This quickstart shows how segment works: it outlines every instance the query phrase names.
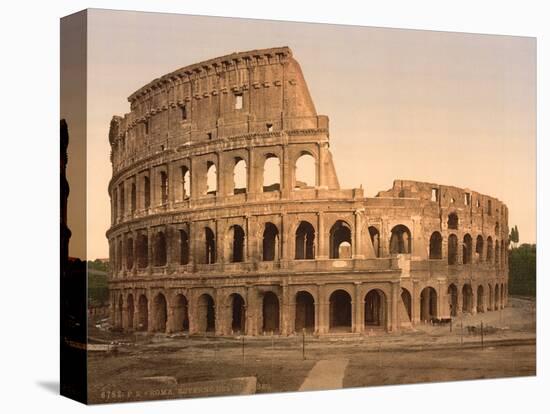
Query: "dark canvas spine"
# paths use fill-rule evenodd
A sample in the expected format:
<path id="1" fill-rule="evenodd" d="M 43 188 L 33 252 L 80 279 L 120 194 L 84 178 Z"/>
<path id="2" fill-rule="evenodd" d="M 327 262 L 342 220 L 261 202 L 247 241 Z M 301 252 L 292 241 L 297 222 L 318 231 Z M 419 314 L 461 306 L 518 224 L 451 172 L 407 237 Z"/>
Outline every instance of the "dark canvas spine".
<path id="1" fill-rule="evenodd" d="M 87 404 L 87 306 L 86 227 L 86 128 L 87 46 L 87 14 L 85 10 L 61 19 L 60 28 L 60 183 L 60 357 L 60 391 L 62 395 Z"/>

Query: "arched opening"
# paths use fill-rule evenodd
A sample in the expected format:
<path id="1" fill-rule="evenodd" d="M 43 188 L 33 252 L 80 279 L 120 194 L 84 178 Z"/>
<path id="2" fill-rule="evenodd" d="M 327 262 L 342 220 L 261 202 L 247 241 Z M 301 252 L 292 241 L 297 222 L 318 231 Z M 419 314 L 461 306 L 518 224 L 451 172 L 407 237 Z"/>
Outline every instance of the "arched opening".
<path id="1" fill-rule="evenodd" d="M 489 236 L 487 239 L 487 255 L 486 262 L 488 263 L 492 263 L 493 259 L 493 242 L 491 237 Z"/>
<path id="2" fill-rule="evenodd" d="M 500 263 L 500 245 L 498 240 L 496 240 L 495 243 L 494 255 L 495 259 L 495 264 L 497 267 Z"/>
<path id="3" fill-rule="evenodd" d="M 181 200 L 185 200 L 189 198 L 191 194 L 190 172 L 188 168 L 186 166 L 182 166 L 181 169 Z"/>
<path id="4" fill-rule="evenodd" d="M 448 215 L 448 220 L 447 225 L 448 229 L 453 230 L 458 230 L 459 223 L 459 219 L 457 214 L 453 212 Z"/>
<path id="5" fill-rule="evenodd" d="M 484 241 L 482 236 L 480 235 L 478 235 L 476 239 L 476 248 L 475 248 L 477 260 L 479 262 L 483 262 L 484 257 L 483 256 L 483 247 Z"/>
<path id="6" fill-rule="evenodd" d="M 456 317 L 458 313 L 458 289 L 456 285 L 454 284 L 450 284 L 447 291 L 448 295 L 449 306 L 450 314 L 452 317 Z"/>
<path id="7" fill-rule="evenodd" d="M 132 238 L 128 238 L 126 242 L 126 266 L 128 270 L 132 270 L 134 263 L 134 243 Z"/>
<path id="8" fill-rule="evenodd" d="M 122 295 L 119 295 L 118 302 L 116 309 L 117 312 L 116 317 L 116 322 L 115 324 L 118 329 L 122 329 L 124 321 L 123 320 L 123 313 L 124 315 L 123 308 L 124 306 L 123 299 Z"/>
<path id="9" fill-rule="evenodd" d="M 148 301 L 146 296 L 144 295 L 140 295 L 138 302 L 138 323 L 137 330 L 142 331 L 147 331 L 148 329 Z"/>
<path id="10" fill-rule="evenodd" d="M 247 173 L 246 162 L 241 158 L 235 158 L 235 164 L 233 172 L 233 194 L 243 194 L 247 192 Z"/>
<path id="11" fill-rule="evenodd" d="M 279 159 L 276 155 L 272 154 L 267 154 L 265 158 L 264 164 L 263 177 L 263 192 L 280 191 L 280 168 Z"/>
<path id="12" fill-rule="evenodd" d="M 160 195 L 161 203 L 164 205 L 168 203 L 168 176 L 166 172 L 161 170 L 160 175 Z"/>
<path id="13" fill-rule="evenodd" d="M 494 310 L 499 310 L 500 308 L 500 293 L 499 284 L 497 284 L 495 285 L 494 298 Z"/>
<path id="14" fill-rule="evenodd" d="M 133 295 L 129 294 L 127 298 L 127 319 L 126 324 L 127 328 L 131 330 L 133 329 L 134 321 L 134 302 Z"/>
<path id="15" fill-rule="evenodd" d="M 436 231 L 434 232 L 433 232 L 430 238 L 429 253 L 429 259 L 442 259 L 442 238 L 441 234 L 437 231 Z"/>
<path id="16" fill-rule="evenodd" d="M 436 290 L 432 287 L 426 287 L 421 291 L 420 300 L 420 304 L 421 320 L 426 322 L 430 321 L 434 318 L 437 318 L 438 313 L 437 310 L 437 295 Z"/>
<path id="17" fill-rule="evenodd" d="M 505 302 L 505 295 L 504 284 L 501 284 L 500 287 L 500 308 L 504 308 Z"/>
<path id="18" fill-rule="evenodd" d="M 349 225 L 345 221 L 339 220 L 331 227 L 330 234 L 330 259 L 351 258 L 351 229 Z"/>
<path id="19" fill-rule="evenodd" d="M 458 261 L 458 240 L 456 235 L 455 234 L 451 234 L 448 238 L 448 264 L 451 265 L 456 265 Z"/>
<path id="20" fill-rule="evenodd" d="M 488 311 L 493 310 L 494 305 L 493 292 L 493 288 L 491 284 L 488 284 L 488 298 L 487 309 Z"/>
<path id="21" fill-rule="evenodd" d="M 380 258 L 380 234 L 377 228 L 373 226 L 369 226 L 368 230 L 373 248 L 375 256 Z"/>
<path id="22" fill-rule="evenodd" d="M 213 162 L 209 161 L 207 163 L 207 171 L 206 194 L 209 195 L 213 195 L 215 196 L 217 192 L 217 170 L 216 166 Z"/>
<path id="23" fill-rule="evenodd" d="M 464 284 L 462 291 L 462 300 L 463 298 L 462 307 L 462 311 L 465 313 L 472 313 L 473 311 L 473 292 L 472 288 L 470 284 Z"/>
<path id="24" fill-rule="evenodd" d="M 244 230 L 239 225 L 235 225 L 230 227 L 229 232 L 229 238 L 231 243 L 231 247 L 230 260 L 233 263 L 244 262 L 244 257 L 245 235 Z"/>
<path id="25" fill-rule="evenodd" d="M 151 197 L 150 184 L 150 180 L 148 176 L 145 176 L 143 180 L 144 194 L 144 205 L 145 209 L 150 207 Z"/>
<path id="26" fill-rule="evenodd" d="M 309 222 L 305 221 L 301 221 L 296 231 L 295 240 L 295 259 L 315 259 L 315 231 L 313 227 Z"/>
<path id="27" fill-rule="evenodd" d="M 271 292 L 266 292 L 263 296 L 262 312 L 263 318 L 263 322 L 262 331 L 268 333 L 270 332 L 277 333 L 279 332 L 279 322 L 280 318 L 279 314 L 280 310 L 278 297 L 275 293 Z"/>
<path id="28" fill-rule="evenodd" d="M 465 234 L 463 238 L 463 264 L 470 264 L 472 260 L 472 238 L 469 234 Z"/>
<path id="29" fill-rule="evenodd" d="M 295 332 L 299 333 L 305 330 L 305 331 L 310 333 L 314 331 L 315 327 L 315 311 L 314 298 L 309 292 L 301 291 L 296 294 L 295 327 Z"/>
<path id="30" fill-rule="evenodd" d="M 295 181 L 294 188 L 297 189 L 310 188 L 315 187 L 316 183 L 316 165 L 315 158 L 311 154 L 307 153 L 303 153 L 297 160 L 295 166 Z"/>
<path id="31" fill-rule="evenodd" d="M 390 254 L 406 254 L 411 253 L 411 234 L 409 230 L 406 226 L 402 225 L 397 225 L 391 230 L 390 245 Z"/>
<path id="32" fill-rule="evenodd" d="M 116 267 L 118 271 L 122 270 L 123 264 L 123 245 L 122 240 L 119 240 L 118 242 L 117 255 L 117 265 Z"/>
<path id="33" fill-rule="evenodd" d="M 213 298 L 209 294 L 204 294 L 199 297 L 197 305 L 198 310 L 197 325 L 197 329 L 199 333 L 211 332 L 215 332 L 215 307 Z"/>
<path id="34" fill-rule="evenodd" d="M 330 295 L 329 302 L 330 328 L 331 331 L 342 331 L 346 332 L 351 330 L 352 311 L 351 300 L 351 296 L 344 290 L 336 290 Z"/>
<path id="35" fill-rule="evenodd" d="M 137 241 L 137 259 L 138 263 L 137 263 L 139 268 L 146 268 L 148 265 L 148 236 L 144 234 L 138 236 Z"/>
<path id="36" fill-rule="evenodd" d="M 500 229 L 499 223 L 498 220 L 495 224 L 495 235 L 497 235 L 498 236 Z"/>
<path id="37" fill-rule="evenodd" d="M 189 330 L 188 301 L 186 297 L 182 294 L 178 294 L 175 299 L 174 310 L 174 332 L 186 332 Z"/>
<path id="38" fill-rule="evenodd" d="M 216 243 L 215 236 L 213 232 L 209 227 L 205 227 L 205 264 L 212 264 L 216 262 Z"/>
<path id="39" fill-rule="evenodd" d="M 483 313 L 485 310 L 485 301 L 484 290 L 482 285 L 479 285 L 477 289 L 477 304 L 476 309 L 478 313 Z"/>
<path id="40" fill-rule="evenodd" d="M 277 227 L 272 223 L 269 222 L 265 224 L 264 229 L 262 243 L 262 261 L 273 261 L 279 259 L 279 233 Z"/>
<path id="41" fill-rule="evenodd" d="M 246 313 L 246 309 L 244 300 L 241 295 L 237 294 L 230 294 L 231 318 L 231 329 L 232 333 L 245 333 Z"/>
<path id="42" fill-rule="evenodd" d="M 380 289 L 374 289 L 369 291 L 365 297 L 365 321 L 364 319 L 365 326 L 369 326 L 386 327 L 386 317 L 387 313 L 386 308 L 386 300 L 385 295 Z"/>
<path id="43" fill-rule="evenodd" d="M 188 233 L 184 230 L 179 230 L 180 236 L 180 264 L 183 265 L 187 265 L 189 262 L 189 251 L 190 249 Z"/>
<path id="44" fill-rule="evenodd" d="M 154 317 L 154 325 L 153 330 L 156 332 L 166 332 L 167 312 L 167 305 L 166 300 L 163 294 L 159 293 L 155 298 L 154 303 L 154 309 L 153 313 Z"/>
<path id="45" fill-rule="evenodd" d="M 155 241 L 155 266 L 165 266 L 167 262 L 167 258 L 166 239 L 164 232 L 160 231 L 156 234 Z"/>
<path id="46" fill-rule="evenodd" d="M 136 187 L 135 183 L 132 183 L 131 186 L 131 211 L 133 214 L 136 210 Z"/>
<path id="47" fill-rule="evenodd" d="M 410 293 L 407 289 L 403 288 L 401 288 L 401 299 L 405 309 L 409 321 L 412 321 L 412 298 Z"/>

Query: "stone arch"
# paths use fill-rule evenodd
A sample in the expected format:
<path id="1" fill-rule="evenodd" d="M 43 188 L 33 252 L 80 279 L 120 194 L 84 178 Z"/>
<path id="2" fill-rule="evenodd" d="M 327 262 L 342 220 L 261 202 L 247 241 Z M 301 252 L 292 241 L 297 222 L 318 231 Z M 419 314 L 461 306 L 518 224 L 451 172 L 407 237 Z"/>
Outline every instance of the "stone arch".
<path id="1" fill-rule="evenodd" d="M 218 189 L 218 175 L 217 168 L 215 163 L 211 161 L 207 161 L 206 176 L 206 188 L 205 195 L 211 195 L 216 196 Z"/>
<path id="2" fill-rule="evenodd" d="M 122 270 L 123 262 L 123 244 L 121 239 L 118 240 L 117 249 L 117 254 L 116 267 L 118 271 Z"/>
<path id="3" fill-rule="evenodd" d="M 158 293 L 155 297 L 153 304 L 153 317 L 154 322 L 153 331 L 156 332 L 166 332 L 167 314 L 167 303 L 164 294 Z"/>
<path id="4" fill-rule="evenodd" d="M 442 237 L 440 232 L 436 231 L 434 232 L 433 232 L 430 238 L 429 253 L 429 259 L 442 259 Z"/>
<path id="5" fill-rule="evenodd" d="M 132 214 L 135 213 L 136 209 L 137 197 L 136 185 L 137 184 L 133 183 L 131 185 L 131 196 L 130 207 Z"/>
<path id="6" fill-rule="evenodd" d="M 404 288 L 401 288 L 401 299 L 408 317 L 409 321 L 412 321 L 412 298 L 411 294 L 408 289 Z"/>
<path id="7" fill-rule="evenodd" d="M 156 233 L 155 238 L 154 253 L 155 251 L 155 266 L 165 266 L 167 262 L 167 250 L 166 237 L 164 231 L 160 231 Z"/>
<path id="8" fill-rule="evenodd" d="M 187 199 L 190 198 L 191 194 L 191 176 L 189 168 L 186 166 L 181 166 L 180 171 L 180 177 L 181 181 L 180 185 L 181 189 L 181 199 L 182 201 Z"/>
<path id="9" fill-rule="evenodd" d="M 245 233 L 242 227 L 238 225 L 234 225 L 229 228 L 228 233 L 228 238 L 230 246 L 229 256 L 230 262 L 235 263 L 243 262 L 245 254 Z"/>
<path id="10" fill-rule="evenodd" d="M 488 285 L 488 298 L 487 309 L 488 311 L 493 310 L 494 305 L 493 292 L 493 287 L 490 282 Z"/>
<path id="11" fill-rule="evenodd" d="M 307 151 L 302 151 L 299 156 L 296 160 L 294 164 L 294 189 L 312 188 L 316 186 L 317 179 L 316 168 L 316 162 L 315 158 L 312 154 Z"/>
<path id="12" fill-rule="evenodd" d="M 179 230 L 180 238 L 180 264 L 183 265 L 187 265 L 189 262 L 189 255 L 190 249 L 189 236 L 186 230 L 182 229 Z"/>
<path id="13" fill-rule="evenodd" d="M 168 202 L 168 193 L 169 189 L 168 180 L 168 175 L 166 171 L 161 171 L 159 172 L 160 180 L 160 200 L 162 205 L 166 205 Z"/>
<path id="14" fill-rule="evenodd" d="M 209 227 L 204 227 L 205 237 L 205 264 L 211 264 L 216 263 L 216 241 L 214 233 Z"/>
<path id="15" fill-rule="evenodd" d="M 391 231 L 390 244 L 390 254 L 406 254 L 411 253 L 411 234 L 409 229 L 404 225 L 400 224 L 393 227 Z"/>
<path id="16" fill-rule="evenodd" d="M 149 208 L 151 204 L 151 192 L 150 179 L 148 176 L 144 176 L 143 179 L 143 185 L 144 191 L 143 189 L 144 196 L 144 200 L 143 200 L 145 208 Z"/>
<path id="17" fill-rule="evenodd" d="M 233 170 L 233 194 L 243 194 L 247 192 L 247 165 L 245 160 L 239 157 L 234 158 L 235 164 Z"/>
<path id="18" fill-rule="evenodd" d="M 374 226 L 369 226 L 368 229 L 375 256 L 380 258 L 380 233 L 378 229 Z"/>
<path id="19" fill-rule="evenodd" d="M 138 301 L 138 323 L 137 330 L 142 331 L 148 331 L 148 319 L 149 321 L 148 312 L 148 300 L 146 294 L 140 294 Z"/>
<path id="20" fill-rule="evenodd" d="M 494 262 L 497 267 L 500 263 L 500 245 L 498 240 L 495 241 L 494 256 Z"/>
<path id="21" fill-rule="evenodd" d="M 458 290 L 457 286 L 453 283 L 448 286 L 448 290 L 447 291 L 449 304 L 450 316 L 455 317 L 458 315 Z"/>
<path id="22" fill-rule="evenodd" d="M 448 264 L 451 265 L 456 265 L 458 262 L 458 239 L 456 235 L 451 233 L 448 237 Z"/>
<path id="23" fill-rule="evenodd" d="M 263 192 L 280 191 L 281 187 L 281 183 L 280 178 L 281 174 L 280 169 L 280 161 L 278 156 L 272 153 L 265 154 L 263 169 Z"/>
<path id="24" fill-rule="evenodd" d="M 377 326 L 386 329 L 387 327 L 387 302 L 385 293 L 379 289 L 372 289 L 365 294 L 364 303 L 365 310 L 364 315 L 364 322 L 365 326 Z"/>
<path id="25" fill-rule="evenodd" d="M 473 295 L 473 291 L 471 285 L 467 283 L 463 285 L 462 292 L 462 311 L 465 313 L 473 313 L 474 305 Z"/>
<path id="26" fill-rule="evenodd" d="M 346 222 L 342 220 L 337 220 L 333 225 L 330 230 L 330 259 L 347 258 L 351 258 L 352 234 L 350 225 Z"/>
<path id="27" fill-rule="evenodd" d="M 478 235 L 476 239 L 476 245 L 475 249 L 476 255 L 478 262 L 483 262 L 484 260 L 483 253 L 483 249 L 484 241 L 482 236 L 480 235 Z"/>
<path id="28" fill-rule="evenodd" d="M 466 233 L 463 238 L 463 264 L 470 264 L 472 261 L 472 238 L 470 234 Z"/>
<path id="29" fill-rule="evenodd" d="M 148 242 L 148 238 L 147 234 L 142 234 L 137 237 L 137 264 L 139 268 L 147 268 L 149 260 L 148 257 L 149 253 Z"/>
<path id="30" fill-rule="evenodd" d="M 484 289 L 482 285 L 479 285 L 477 289 L 477 300 L 476 309 L 477 313 L 483 313 L 485 310 L 485 300 Z"/>
<path id="31" fill-rule="evenodd" d="M 264 226 L 262 241 L 262 261 L 272 261 L 279 260 L 280 254 L 280 249 L 279 232 L 277 226 L 271 222 L 267 222 Z"/>
<path id="32" fill-rule="evenodd" d="M 174 317 L 173 328 L 175 332 L 185 332 L 189 331 L 189 306 L 188 301 L 185 295 L 181 294 L 177 294 L 174 300 L 174 306 L 173 308 L 174 312 L 173 319 Z"/>
<path id="33" fill-rule="evenodd" d="M 262 332 L 267 333 L 271 332 L 275 333 L 279 333 L 280 326 L 280 309 L 279 300 L 277 296 L 274 292 L 269 291 L 264 293 L 262 300 Z"/>
<path id="34" fill-rule="evenodd" d="M 311 293 L 304 291 L 297 291 L 295 298 L 296 303 L 295 308 L 295 332 L 299 332 L 303 331 L 311 333 L 315 330 L 315 303 L 314 298 Z"/>
<path id="35" fill-rule="evenodd" d="M 351 295 L 346 290 L 338 289 L 331 293 L 329 300 L 329 329 L 332 331 L 343 331 L 347 332 L 351 331 L 352 323 L 352 302 Z"/>
<path id="36" fill-rule="evenodd" d="M 133 329 L 134 321 L 134 314 L 135 310 L 134 305 L 134 298 L 132 294 L 130 292 L 127 297 L 127 302 L 126 306 L 127 310 L 127 318 L 126 325 L 129 330 Z"/>
<path id="37" fill-rule="evenodd" d="M 487 239 L 487 252 L 486 261 L 487 263 L 491 263 L 493 260 L 493 242 L 491 237 L 490 235 Z"/>
<path id="38" fill-rule="evenodd" d="M 215 331 L 216 321 L 215 303 L 213 298 L 209 294 L 205 293 L 198 298 L 197 303 L 197 316 L 196 320 L 197 324 L 197 331 L 200 333 L 213 332 Z"/>
<path id="39" fill-rule="evenodd" d="M 436 290 L 432 286 L 427 286 L 421 291 L 420 298 L 420 317 L 422 321 L 430 321 L 434 318 L 438 318 L 437 294 Z"/>
<path id="40" fill-rule="evenodd" d="M 456 212 L 452 212 L 448 215 L 447 226 L 449 230 L 458 230 L 459 226 L 459 218 Z"/>
<path id="41" fill-rule="evenodd" d="M 124 312 L 123 313 L 124 307 L 123 294 L 119 294 L 116 309 L 116 322 L 115 324 L 117 329 L 122 329 L 124 324 L 123 318 Z"/>
<path id="42" fill-rule="evenodd" d="M 134 242 L 132 237 L 128 237 L 126 241 L 126 266 L 128 270 L 132 269 L 134 265 Z"/>
<path id="43" fill-rule="evenodd" d="M 246 306 L 245 301 L 241 295 L 237 293 L 232 293 L 228 298 L 228 304 L 230 308 L 230 327 L 232 333 L 240 334 L 244 334 L 246 331 Z"/>
<path id="44" fill-rule="evenodd" d="M 299 260 L 308 259 L 315 259 L 315 230 L 313 226 L 310 222 L 305 221 L 301 221 L 298 226 L 296 230 L 295 237 L 295 259 Z"/>

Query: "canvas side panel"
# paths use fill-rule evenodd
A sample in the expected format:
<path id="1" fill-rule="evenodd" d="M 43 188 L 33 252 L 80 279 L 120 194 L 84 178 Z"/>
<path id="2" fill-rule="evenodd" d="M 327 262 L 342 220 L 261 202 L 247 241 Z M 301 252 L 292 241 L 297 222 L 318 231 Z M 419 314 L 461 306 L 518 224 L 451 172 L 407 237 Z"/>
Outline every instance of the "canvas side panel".
<path id="1" fill-rule="evenodd" d="M 60 118 L 60 151 L 60 209 L 61 217 L 60 238 L 61 242 L 60 251 L 61 272 L 60 291 L 61 302 L 60 307 L 60 390 L 62 395 L 84 403 L 87 403 L 87 361 L 86 354 L 87 334 L 86 223 L 86 135 L 87 39 L 87 11 L 82 11 L 61 19 L 60 32 Z"/>

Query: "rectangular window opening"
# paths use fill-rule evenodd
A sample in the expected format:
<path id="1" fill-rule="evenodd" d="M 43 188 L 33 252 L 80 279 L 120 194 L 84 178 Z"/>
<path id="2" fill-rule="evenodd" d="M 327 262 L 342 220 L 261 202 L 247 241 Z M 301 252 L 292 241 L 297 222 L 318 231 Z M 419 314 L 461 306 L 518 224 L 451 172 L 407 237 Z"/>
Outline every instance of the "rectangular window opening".
<path id="1" fill-rule="evenodd" d="M 243 97 L 242 93 L 236 93 L 235 96 L 235 109 L 242 109 L 243 105 Z"/>
<path id="2" fill-rule="evenodd" d="M 432 202 L 436 202 L 439 201 L 439 190 L 436 188 L 432 188 L 431 196 L 431 200 Z"/>

